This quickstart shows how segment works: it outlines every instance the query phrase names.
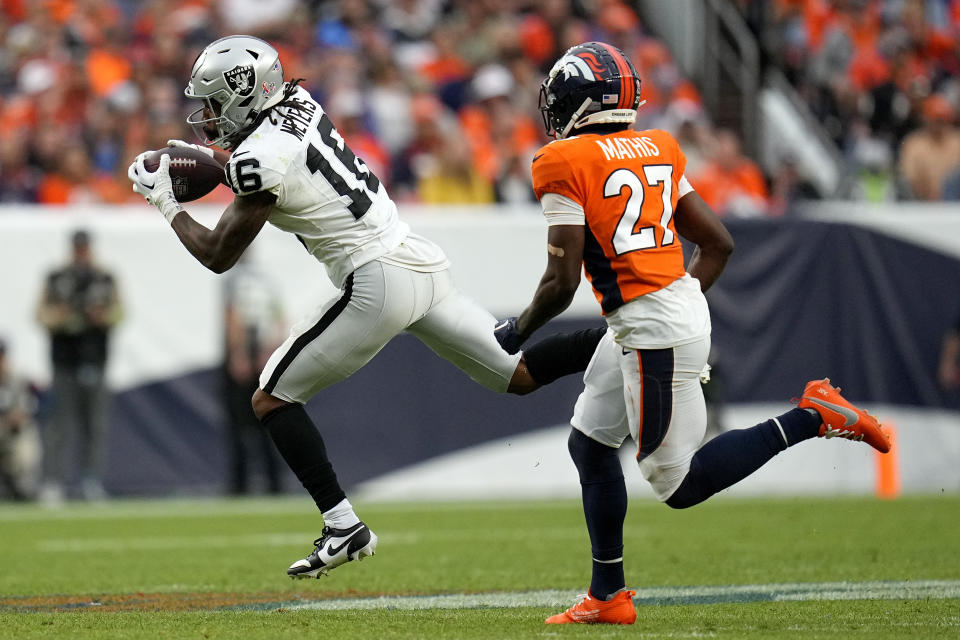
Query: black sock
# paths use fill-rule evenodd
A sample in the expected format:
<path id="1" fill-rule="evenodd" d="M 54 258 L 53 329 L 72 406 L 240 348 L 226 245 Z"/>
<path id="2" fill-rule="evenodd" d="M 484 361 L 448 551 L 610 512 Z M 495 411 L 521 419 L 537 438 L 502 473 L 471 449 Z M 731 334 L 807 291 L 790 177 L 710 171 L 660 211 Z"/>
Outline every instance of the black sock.
<path id="1" fill-rule="evenodd" d="M 685 508 L 698 504 L 718 492 L 733 485 L 753 473 L 781 451 L 801 441 L 817 436 L 821 423 L 820 418 L 804 409 L 796 408 L 782 415 L 750 428 L 728 431 L 707 442 L 693 457 L 689 470 L 682 483 L 665 503 L 674 508 Z"/>
<path id="2" fill-rule="evenodd" d="M 323 439 L 302 405 L 291 403 L 268 412 L 261 420 L 262 425 L 268 432 L 282 457 L 312 497 L 321 512 L 329 510 L 346 497 L 337 480 L 336 475 L 329 460 Z"/>
<path id="3" fill-rule="evenodd" d="M 584 371 L 589 363 L 600 340 L 606 332 L 606 327 L 601 327 L 573 332 L 553 335 L 538 342 L 529 348 L 523 350 L 523 357 L 532 378 L 541 386 L 551 383 L 561 377 L 574 373 Z"/>
<path id="4" fill-rule="evenodd" d="M 568 449 L 579 473 L 582 490 L 583 508 L 591 543 L 593 560 L 590 593 L 594 598 L 605 600 L 625 586 L 623 563 L 623 525 L 627 509 L 627 494 L 617 450 L 594 441 L 574 428 L 568 440 Z"/>

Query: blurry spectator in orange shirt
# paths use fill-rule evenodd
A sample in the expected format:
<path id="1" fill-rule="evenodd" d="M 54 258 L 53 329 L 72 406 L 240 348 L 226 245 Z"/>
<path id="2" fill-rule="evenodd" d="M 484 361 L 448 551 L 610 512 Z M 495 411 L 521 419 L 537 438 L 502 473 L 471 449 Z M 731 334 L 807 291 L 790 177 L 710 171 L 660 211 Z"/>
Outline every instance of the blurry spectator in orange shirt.
<path id="1" fill-rule="evenodd" d="M 721 216 L 749 217 L 768 214 L 768 190 L 762 172 L 754 162 L 742 154 L 738 138 L 732 131 L 721 129 L 716 132 L 716 138 L 710 159 L 706 163 L 702 171 L 695 175 L 688 176 L 692 185 L 703 199 Z"/>
<path id="2" fill-rule="evenodd" d="M 923 126 L 905 137 L 901 147 L 899 170 L 913 199 L 933 201 L 942 199 L 944 180 L 960 166 L 960 131 L 953 123 L 955 113 L 952 104 L 942 95 L 931 95 L 923 104 Z"/>
<path id="3" fill-rule="evenodd" d="M 341 89 L 333 94 L 328 101 L 328 114 L 346 143 L 355 154 L 367 165 L 369 169 L 388 188 L 391 180 L 390 169 L 390 154 L 365 125 L 365 115 L 366 109 L 362 95 L 354 89 Z"/>
<path id="4" fill-rule="evenodd" d="M 90 87 L 94 94 L 104 98 L 120 88 L 131 79 L 132 67 L 129 60 L 129 54 L 123 42 L 118 38 L 117 34 L 108 34 L 103 45 L 92 49 L 87 56 L 86 63 L 86 74 L 89 80 Z"/>
<path id="5" fill-rule="evenodd" d="M 460 120 L 475 168 L 483 177 L 492 183 L 502 178 L 508 179 L 518 159 L 526 165 L 542 142 L 538 127 L 531 117 L 515 107 L 512 101 L 515 83 L 512 73 L 504 65 L 490 64 L 480 68 L 471 81 L 470 92 L 475 102 L 461 109 Z M 528 172 L 524 171 L 523 176 L 529 184 Z"/>
<path id="6" fill-rule="evenodd" d="M 72 145 L 61 150 L 60 155 L 55 172 L 45 176 L 39 187 L 38 194 L 38 202 L 45 204 L 59 204 L 92 202 L 97 199 L 87 183 L 92 174 L 89 159 L 83 147 L 79 145 Z"/>

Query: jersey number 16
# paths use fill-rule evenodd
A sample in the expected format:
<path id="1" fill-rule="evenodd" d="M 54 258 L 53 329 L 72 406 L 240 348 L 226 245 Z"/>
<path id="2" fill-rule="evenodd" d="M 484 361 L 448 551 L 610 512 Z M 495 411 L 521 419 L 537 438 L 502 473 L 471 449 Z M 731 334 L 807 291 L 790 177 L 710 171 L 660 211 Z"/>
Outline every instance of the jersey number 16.
<path id="1" fill-rule="evenodd" d="M 345 169 L 347 173 L 341 174 L 321 151 L 311 144 L 307 150 L 306 166 L 313 173 L 319 172 L 340 196 L 347 196 L 351 202 L 348 207 L 355 219 L 359 220 L 367 213 L 380 186 L 379 180 L 353 152 L 339 136 L 334 136 L 334 127 L 329 117 L 324 113 L 317 124 L 317 129 L 324 144 L 332 151 L 334 156 Z M 350 178 L 355 184 L 354 188 L 347 183 Z"/>

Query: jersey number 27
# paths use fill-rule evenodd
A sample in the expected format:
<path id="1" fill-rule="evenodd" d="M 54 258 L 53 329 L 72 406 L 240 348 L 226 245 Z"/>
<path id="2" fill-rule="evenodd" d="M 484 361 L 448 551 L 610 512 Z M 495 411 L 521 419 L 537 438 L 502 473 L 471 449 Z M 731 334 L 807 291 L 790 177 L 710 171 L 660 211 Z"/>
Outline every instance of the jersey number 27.
<path id="1" fill-rule="evenodd" d="M 612 244 L 617 255 L 657 247 L 656 226 L 662 227 L 662 237 L 659 246 L 668 246 L 673 244 L 675 237 L 668 225 L 673 214 L 672 203 L 672 180 L 673 166 L 668 164 L 643 165 L 644 180 L 631 170 L 622 168 L 610 173 L 604 185 L 604 199 L 621 196 L 624 188 L 628 188 L 630 194 L 615 231 Z M 662 210 L 658 212 L 651 205 L 644 210 L 646 187 L 656 187 L 661 184 Z M 658 224 L 641 226 L 643 213 L 659 215 Z"/>

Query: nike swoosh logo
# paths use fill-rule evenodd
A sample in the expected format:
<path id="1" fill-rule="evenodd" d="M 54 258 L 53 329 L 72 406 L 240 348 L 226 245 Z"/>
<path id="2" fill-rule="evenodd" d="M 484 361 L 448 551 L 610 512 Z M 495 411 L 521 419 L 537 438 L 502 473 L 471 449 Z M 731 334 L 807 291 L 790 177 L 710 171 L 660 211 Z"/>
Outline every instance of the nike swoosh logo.
<path id="1" fill-rule="evenodd" d="M 338 553 L 343 550 L 362 529 L 359 529 L 355 532 L 340 545 L 339 546 L 335 546 L 331 543 L 329 547 L 327 548 L 326 553 L 328 557 L 332 558 Z"/>
<path id="2" fill-rule="evenodd" d="M 843 427 L 848 427 L 854 425 L 859 420 L 859 416 L 851 409 L 832 403 L 814 398 L 809 398 L 811 403 L 815 404 L 839 413 L 845 420 Z"/>
<path id="3" fill-rule="evenodd" d="M 535 162 L 539 159 L 544 155 L 546 155 L 542 153 L 534 156 L 531 162 L 531 163 Z"/>
<path id="4" fill-rule="evenodd" d="M 622 349 L 622 354 L 625 355 L 629 355 L 630 353 L 631 352 L 623 348 Z"/>
<path id="5" fill-rule="evenodd" d="M 249 150 L 245 150 L 245 151 L 235 153 L 230 157 L 236 157 L 249 153 Z"/>
<path id="6" fill-rule="evenodd" d="M 828 427 L 825 431 L 824 437 L 828 439 L 835 437 L 839 437 L 854 440 L 861 441 L 864 439 L 864 435 L 855 436 L 853 430 L 849 430 L 833 429 Z"/>
<path id="7" fill-rule="evenodd" d="M 594 619 L 599 617 L 600 609 L 585 611 L 577 611 L 571 612 L 571 617 L 577 620 L 587 620 Z"/>

